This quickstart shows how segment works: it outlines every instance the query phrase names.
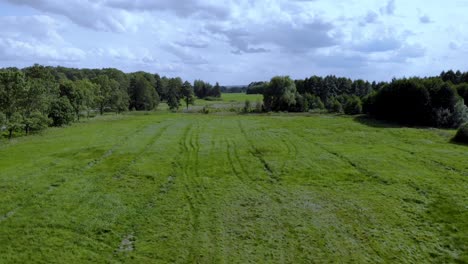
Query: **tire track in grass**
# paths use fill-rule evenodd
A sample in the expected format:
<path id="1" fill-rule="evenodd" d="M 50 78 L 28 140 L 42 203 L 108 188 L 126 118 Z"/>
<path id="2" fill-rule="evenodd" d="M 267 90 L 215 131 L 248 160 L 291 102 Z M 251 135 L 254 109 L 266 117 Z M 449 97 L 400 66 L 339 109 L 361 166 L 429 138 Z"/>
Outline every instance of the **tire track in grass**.
<path id="1" fill-rule="evenodd" d="M 290 134 L 300 139 L 301 141 L 306 142 L 309 144 L 312 144 L 320 149 L 333 156 L 350 166 L 355 170 L 362 175 L 366 177 L 374 180 L 382 184 L 387 185 L 393 183 L 389 181 L 380 177 L 374 172 L 373 172 L 353 161 L 349 158 L 344 155 L 330 149 L 326 147 L 322 144 L 314 141 L 308 141 L 303 134 L 299 134 L 295 133 L 294 134 Z"/>
<path id="2" fill-rule="evenodd" d="M 191 242 L 189 248 L 188 259 L 192 262 L 194 262 L 195 256 L 195 251 L 194 244 L 196 244 L 196 235 L 198 231 L 199 227 L 199 213 L 196 208 L 194 202 L 194 195 L 189 184 L 189 169 L 188 165 L 190 161 L 191 152 L 190 143 L 186 142 L 190 140 L 189 136 L 192 132 L 193 127 L 193 123 L 190 123 L 185 129 L 181 138 L 179 142 L 179 146 L 181 154 L 183 155 L 183 159 L 181 161 L 180 159 L 176 160 L 177 167 L 181 169 L 182 179 L 182 183 L 184 187 L 184 197 L 187 202 L 189 210 L 189 214 L 191 230 Z"/>
<path id="3" fill-rule="evenodd" d="M 184 136 L 184 145 L 183 149 L 186 151 L 184 164 L 183 165 L 183 172 L 186 195 L 191 211 L 193 217 L 192 226 L 192 238 L 188 257 L 191 262 L 197 263 L 204 260 L 207 256 L 201 254 L 197 254 L 196 248 L 207 248 L 204 243 L 200 244 L 200 239 L 205 238 L 204 234 L 206 234 L 209 241 L 205 241 L 213 247 L 212 257 L 216 258 L 219 253 L 217 239 L 214 228 L 210 227 L 208 229 L 208 234 L 205 233 L 204 224 L 202 220 L 203 216 L 210 218 L 211 213 L 210 210 L 210 204 L 206 196 L 207 191 L 204 187 L 202 179 L 199 171 L 200 161 L 199 153 L 200 151 L 199 139 L 200 129 L 200 125 L 197 120 L 196 124 L 191 124 L 190 128 Z"/>
<path id="4" fill-rule="evenodd" d="M 276 204 L 281 213 L 283 209 L 283 205 L 287 197 L 291 195 L 286 189 L 281 186 L 280 179 L 276 172 L 272 168 L 269 163 L 265 160 L 260 151 L 256 148 L 255 143 L 248 135 L 240 120 L 238 120 L 237 125 L 243 137 L 249 145 L 250 149 L 249 153 L 259 161 L 262 165 L 266 174 L 268 175 L 269 179 L 268 184 L 255 184 L 259 192 L 270 199 L 274 203 Z M 289 220 L 283 219 L 280 215 L 273 218 L 278 229 L 274 230 L 274 232 L 277 236 L 277 242 L 278 244 L 277 249 L 279 250 L 280 258 L 284 260 L 284 256 L 286 255 L 285 237 L 291 234 L 293 241 L 298 239 L 297 233 L 286 233 L 283 227 L 288 224 Z M 238 152 L 237 155 L 237 160 L 246 176 L 251 174 L 245 167 L 240 159 Z M 253 177 L 247 176 L 251 179 Z M 274 241 L 273 244 L 277 244 Z M 272 237 L 267 238 L 271 239 Z"/>
<path id="5" fill-rule="evenodd" d="M 395 146 L 390 146 L 393 148 L 411 155 L 413 157 L 419 162 L 420 162 L 429 166 L 433 166 L 436 165 L 435 167 L 440 169 L 440 168 L 447 171 L 451 171 L 466 176 L 468 176 L 468 171 L 465 171 L 446 164 L 442 162 L 432 159 L 426 156 L 407 149 Z M 408 145 L 409 143 L 404 142 Z"/>
<path id="6" fill-rule="evenodd" d="M 166 131 L 170 125 L 166 124 L 155 133 L 145 145 L 143 149 L 135 155 L 131 161 L 127 163 L 124 167 L 122 167 L 114 174 L 114 178 L 119 179 L 123 176 L 125 176 L 124 174 L 128 173 L 130 166 L 136 163 L 143 155 L 145 153 L 154 145 L 157 141 Z"/>
<path id="7" fill-rule="evenodd" d="M 133 154 L 133 157 L 127 161 L 121 164 L 116 169 L 112 174 L 112 179 L 116 180 L 120 180 L 124 178 L 129 173 L 131 166 L 137 163 L 158 141 L 171 125 L 171 123 L 165 124 L 158 128 L 157 132 L 155 133 L 145 142 L 140 150 Z M 113 252 L 114 256 L 119 253 L 121 253 L 120 248 L 125 241 L 123 241 L 131 235 L 133 239 L 129 240 L 130 244 L 126 245 L 127 248 L 131 247 L 133 252 L 134 243 L 136 238 L 133 235 L 135 231 L 133 226 L 120 235 L 121 239 L 114 245 L 110 245 L 113 250 L 108 253 Z M 99 173 L 87 179 L 86 185 L 93 186 L 99 186 L 106 183 L 103 183 L 110 178 L 103 177 L 99 177 Z M 117 195 L 125 197 L 125 193 L 114 192 Z M 125 218 L 126 213 L 118 215 L 118 218 Z M 154 128 L 154 124 L 146 128 Z M 115 225 L 118 220 L 111 224 Z M 156 126 L 160 126 L 160 123 L 157 123 Z M 112 225 L 108 230 L 112 230 Z M 89 190 L 91 188 L 84 188 Z M 69 184 L 73 184 L 70 181 Z M 119 145 L 120 147 L 123 143 Z"/>
<path id="8" fill-rule="evenodd" d="M 13 209 L 0 216 L 0 223 L 12 217 L 19 211 L 26 206 L 32 202 L 30 201 L 41 199 L 45 196 L 49 194 L 61 186 L 66 183 L 66 179 L 62 178 L 62 180 L 56 181 L 56 180 L 52 183 L 48 184 L 47 190 L 34 194 L 28 199 L 20 203 L 26 205 L 22 206 L 17 206 Z M 149 126 L 146 124 L 141 126 L 136 132 L 132 131 L 132 132 L 124 136 L 124 138 L 120 140 L 116 143 L 108 150 L 102 155 L 94 161 L 89 163 L 84 167 L 77 172 L 77 174 L 81 174 L 92 168 L 96 165 L 102 162 L 106 159 L 110 157 L 115 149 L 121 146 L 132 136 L 138 135 L 144 128 Z M 56 162 L 52 165 L 47 168 L 46 171 L 47 172 L 52 169 L 64 162 L 64 158 L 61 162 Z M 38 174 L 31 174 L 25 177 L 29 178 L 28 179 Z M 44 172 L 41 176 L 47 176 Z"/>
<path id="9" fill-rule="evenodd" d="M 158 140 L 167 129 L 170 124 L 166 124 L 166 125 L 160 128 L 157 133 L 154 134 L 143 147 L 140 151 L 135 154 L 133 158 L 118 169 L 121 172 L 126 169 L 130 166 L 138 161 Z M 108 240 L 98 239 L 94 239 L 94 237 L 88 235 L 90 234 L 80 232 L 72 228 L 60 225 L 53 227 L 44 227 L 44 229 L 61 230 L 68 230 L 67 232 L 74 234 L 79 237 L 85 236 L 89 238 L 90 241 L 94 241 L 94 243 L 101 245 L 105 245 L 105 249 L 101 247 L 98 252 L 102 252 L 98 254 L 103 254 L 107 249 L 111 250 L 115 248 L 114 245 L 110 244 Z M 89 181 L 94 180 L 93 186 L 99 186 L 98 180 L 104 182 L 107 178 L 102 178 L 98 175 L 94 175 L 86 180 Z M 32 227 L 27 227 L 26 231 L 34 233 L 38 226 Z M 87 247 L 82 249 L 84 250 L 92 251 L 93 250 Z M 68 181 L 67 184 L 72 184 L 73 181 Z M 112 252 L 117 252 L 117 250 L 107 252 L 110 254 Z M 112 222 L 112 225 L 116 226 L 116 222 Z M 75 181 L 80 181 L 77 176 Z M 108 230 L 104 230 L 105 233 L 109 232 Z M 119 217 L 124 217 L 124 215 L 119 215 Z M 119 245 L 123 242 L 119 240 Z M 90 232 L 96 232 L 91 230 Z M 134 243 L 134 240 L 130 242 Z M 110 226 L 110 231 L 112 228 Z M 83 169 L 82 171 L 87 170 Z M 24 230 L 24 227 L 21 228 Z M 41 198 L 43 198 L 44 194 Z M 150 127 L 153 128 L 153 126 Z"/>
<path id="10" fill-rule="evenodd" d="M 227 148 L 226 155 L 227 153 L 228 160 L 230 164 L 231 170 L 242 185 L 259 193 L 265 195 L 269 195 L 264 189 L 260 188 L 256 182 L 259 180 L 255 180 L 247 170 L 241 160 L 239 154 L 237 150 L 237 145 L 232 140 L 224 138 Z"/>
<path id="11" fill-rule="evenodd" d="M 261 152 L 256 146 L 254 142 L 249 137 L 242 124 L 240 120 L 238 120 L 238 126 L 242 134 L 248 143 L 250 147 L 249 153 L 253 156 L 262 164 L 263 168 L 266 173 L 271 184 L 278 183 L 280 180 L 278 173 L 273 170 L 271 165 L 265 160 Z"/>

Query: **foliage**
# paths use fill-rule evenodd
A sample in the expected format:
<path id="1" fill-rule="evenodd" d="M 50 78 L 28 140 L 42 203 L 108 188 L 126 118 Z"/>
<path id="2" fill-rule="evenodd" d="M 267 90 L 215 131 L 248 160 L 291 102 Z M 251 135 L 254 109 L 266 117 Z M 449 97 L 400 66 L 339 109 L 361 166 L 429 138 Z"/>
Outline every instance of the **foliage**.
<path id="1" fill-rule="evenodd" d="M 294 81 L 288 76 L 279 76 L 271 78 L 271 80 L 265 87 L 263 95 L 264 99 L 263 98 L 265 109 L 268 111 L 287 111 L 290 107 L 296 103 L 296 87 Z"/>
<path id="2" fill-rule="evenodd" d="M 155 88 L 148 79 L 151 79 L 150 76 L 146 76 L 141 73 L 136 73 L 131 76 L 130 81 L 129 93 L 130 103 L 130 108 L 135 109 L 139 111 L 149 111 L 155 109 L 159 103 L 159 97 Z M 115 94 L 117 102 L 125 100 L 124 95 Z M 124 101 L 121 105 L 125 105 Z"/>
<path id="3" fill-rule="evenodd" d="M 53 101 L 50 108 L 48 117 L 52 120 L 52 125 L 57 127 L 67 125 L 74 121 L 75 112 L 74 109 L 72 105 L 67 97 L 59 97 Z"/>
<path id="4" fill-rule="evenodd" d="M 246 100 L 244 104 L 244 106 L 242 110 L 243 113 L 248 113 L 252 111 L 252 108 L 250 100 Z"/>
<path id="5" fill-rule="evenodd" d="M 464 100 L 465 105 L 467 105 L 468 107 L 468 83 L 463 83 L 456 86 L 456 88 L 458 93 L 460 97 L 462 97 Z"/>
<path id="6" fill-rule="evenodd" d="M 456 134 L 453 140 L 456 142 L 468 144 L 468 123 L 464 123 L 466 124 L 461 125 Z"/>
<path id="7" fill-rule="evenodd" d="M 220 98 L 221 96 L 221 88 L 217 82 L 214 88 L 211 84 L 210 84 L 200 80 L 195 80 L 193 86 L 194 92 L 197 97 L 201 99 L 208 97 L 213 97 Z"/>
<path id="8" fill-rule="evenodd" d="M 336 98 L 333 98 L 329 100 L 327 107 L 328 111 L 332 113 L 343 113 L 343 106 L 341 102 Z"/>
<path id="9" fill-rule="evenodd" d="M 186 105 L 187 110 L 189 106 L 189 105 L 193 105 L 195 101 L 194 92 L 192 85 L 187 81 L 182 85 L 181 94 Z"/>
<path id="10" fill-rule="evenodd" d="M 382 119 L 399 122 L 411 125 L 425 125 L 429 124 L 431 111 L 430 104 L 430 95 L 423 85 L 415 80 L 404 79 L 402 80 L 395 80 L 377 93 L 373 99 L 372 111 L 370 113 L 376 117 Z"/>
<path id="11" fill-rule="evenodd" d="M 264 92 L 265 87 L 267 83 L 265 82 L 253 82 L 249 84 L 246 91 L 247 94 L 263 94 Z"/>
<path id="12" fill-rule="evenodd" d="M 352 96 L 347 96 L 345 97 L 345 101 L 343 105 L 343 110 L 345 114 L 350 115 L 354 115 L 361 114 L 362 112 L 362 103 L 359 97 L 358 97 L 354 95 Z"/>

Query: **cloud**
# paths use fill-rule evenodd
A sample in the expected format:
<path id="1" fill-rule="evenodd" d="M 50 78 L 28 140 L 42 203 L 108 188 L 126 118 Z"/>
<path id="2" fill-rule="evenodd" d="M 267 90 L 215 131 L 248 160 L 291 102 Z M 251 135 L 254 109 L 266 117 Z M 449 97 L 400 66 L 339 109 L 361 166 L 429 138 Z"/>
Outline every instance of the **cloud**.
<path id="1" fill-rule="evenodd" d="M 57 61 L 77 61 L 85 58 L 86 52 L 66 42 L 59 33 L 59 29 L 63 27 L 59 22 L 48 16 L 40 15 L 35 16 L 14 16 L 0 17 L 0 23 L 2 26 L 0 29 L 0 60 L 4 61 L 9 60 L 19 60 L 34 61 L 38 60 Z"/>
<path id="2" fill-rule="evenodd" d="M 134 10 L 141 11 L 167 11 L 175 13 L 176 15 L 184 17 L 193 15 L 201 17 L 214 18 L 225 18 L 229 16 L 229 10 L 225 5 L 215 2 L 200 1 L 194 0 L 179 0 L 175 1 L 171 0 L 159 0 L 155 1 L 149 0 L 138 0 L 134 1 L 120 0 L 109 0 L 104 3 L 110 7 L 130 11 Z"/>
<path id="3" fill-rule="evenodd" d="M 208 62 L 204 57 L 199 55 L 199 54 L 192 51 L 192 49 L 178 45 L 169 44 L 164 49 L 171 53 L 179 59 L 182 63 L 194 65 L 207 64 Z"/>
<path id="4" fill-rule="evenodd" d="M 452 40 L 449 44 L 449 48 L 452 50 L 456 50 L 460 49 L 461 45 L 460 44 L 453 41 Z"/>
<path id="5" fill-rule="evenodd" d="M 311 22 L 297 25 L 290 23 L 272 23 L 265 25 L 250 25 L 250 27 L 224 29 L 214 25 L 208 26 L 207 29 L 213 33 L 225 36 L 231 46 L 237 50 L 233 51 L 238 54 L 245 53 L 262 53 L 271 51 L 264 46 L 274 46 L 280 48 L 283 52 L 292 53 L 306 53 L 318 48 L 336 45 L 340 36 L 335 30 L 334 26 L 330 23 L 324 22 L 320 20 L 316 20 Z"/>
<path id="6" fill-rule="evenodd" d="M 65 16 L 71 21 L 80 26 L 94 29 L 95 30 L 103 31 L 122 32 L 135 31 L 139 25 L 143 22 L 141 15 L 133 14 L 124 10 L 118 10 L 104 6 L 101 1 L 77 0 L 64 1 L 54 0 L 6 0 L 12 4 L 28 6 L 38 10 L 53 14 Z"/>
<path id="7" fill-rule="evenodd" d="M 421 16 L 419 19 L 420 22 L 424 24 L 428 24 L 433 22 L 432 21 L 428 15 L 423 15 L 425 16 Z"/>
<path id="8" fill-rule="evenodd" d="M 364 19 L 363 24 L 372 24 L 378 22 L 378 18 L 379 18 L 378 14 L 372 11 L 369 11 Z"/>
<path id="9" fill-rule="evenodd" d="M 399 49 L 402 45 L 402 41 L 392 37 L 384 37 L 386 38 L 374 39 L 365 41 L 358 44 L 354 45 L 354 50 L 362 52 L 384 52 Z"/>
<path id="10" fill-rule="evenodd" d="M 380 13 L 383 15 L 393 15 L 395 12 L 396 7 L 395 0 L 389 0 L 386 6 L 380 9 Z"/>

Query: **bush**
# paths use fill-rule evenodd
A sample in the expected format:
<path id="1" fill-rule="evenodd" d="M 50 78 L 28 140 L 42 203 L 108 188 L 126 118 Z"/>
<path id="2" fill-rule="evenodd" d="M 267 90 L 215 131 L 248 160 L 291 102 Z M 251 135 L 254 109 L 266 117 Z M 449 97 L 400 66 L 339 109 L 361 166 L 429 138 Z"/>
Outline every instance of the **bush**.
<path id="1" fill-rule="evenodd" d="M 346 98 L 343 108 L 345 114 L 350 115 L 354 115 L 361 114 L 362 112 L 362 104 L 360 98 L 356 96 L 350 96 Z"/>
<path id="2" fill-rule="evenodd" d="M 5 113 L 4 115 L 1 111 L 0 113 L 0 134 L 1 136 L 1 132 L 4 130 L 6 130 L 6 120 L 7 122 L 6 118 Z"/>
<path id="3" fill-rule="evenodd" d="M 248 113 L 251 112 L 252 108 L 251 110 L 251 102 L 248 100 L 246 100 L 244 105 L 243 110 L 244 113 Z"/>
<path id="4" fill-rule="evenodd" d="M 459 100 L 455 106 L 454 113 L 453 111 L 452 118 L 452 125 L 455 127 L 457 127 L 466 122 L 468 122 L 468 107 L 464 104 L 463 100 Z"/>
<path id="5" fill-rule="evenodd" d="M 211 113 L 210 112 L 210 110 L 208 106 L 204 106 L 200 111 L 200 113 L 207 114 Z"/>
<path id="6" fill-rule="evenodd" d="M 335 98 L 331 100 L 327 106 L 327 109 L 330 111 L 328 112 L 337 113 L 343 113 L 343 107 L 339 100 L 338 100 Z"/>
<path id="7" fill-rule="evenodd" d="M 456 142 L 468 144 L 468 123 L 465 123 L 459 128 L 457 133 L 453 140 Z"/>
<path id="8" fill-rule="evenodd" d="M 263 103 L 261 101 L 257 100 L 256 103 L 255 107 L 255 111 L 256 113 L 260 113 L 263 112 L 264 108 Z"/>
<path id="9" fill-rule="evenodd" d="M 209 96 L 202 99 L 205 99 L 203 100 L 210 101 L 223 101 L 221 97 L 217 97 Z"/>

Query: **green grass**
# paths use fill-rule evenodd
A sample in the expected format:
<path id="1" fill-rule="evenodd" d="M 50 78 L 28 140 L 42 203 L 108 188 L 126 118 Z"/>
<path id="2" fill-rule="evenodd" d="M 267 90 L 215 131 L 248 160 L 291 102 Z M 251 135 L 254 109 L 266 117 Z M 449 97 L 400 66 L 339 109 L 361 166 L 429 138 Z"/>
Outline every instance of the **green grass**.
<path id="1" fill-rule="evenodd" d="M 468 147 L 449 143 L 455 131 L 447 130 L 393 127 L 378 123 L 358 121 L 350 117 L 327 115 L 209 115 L 157 113 L 101 117 L 66 128 L 50 129 L 41 134 L 0 143 L 0 263 L 81 263 L 85 262 L 110 263 L 308 263 L 316 262 L 339 263 L 421 263 L 468 262 L 468 250 Z"/>
<path id="2" fill-rule="evenodd" d="M 223 101 L 230 102 L 238 102 L 243 103 L 247 100 L 250 100 L 253 105 L 256 101 L 262 101 L 263 99 L 263 95 L 259 94 L 254 94 L 236 93 L 223 93 L 222 96 Z"/>

